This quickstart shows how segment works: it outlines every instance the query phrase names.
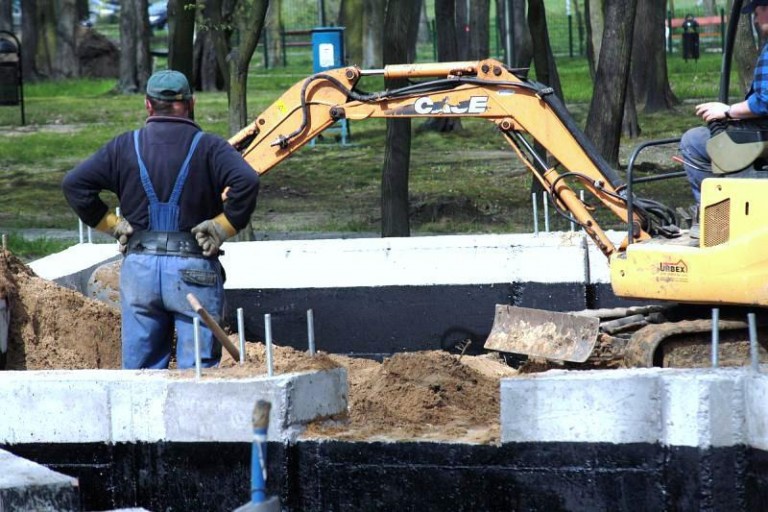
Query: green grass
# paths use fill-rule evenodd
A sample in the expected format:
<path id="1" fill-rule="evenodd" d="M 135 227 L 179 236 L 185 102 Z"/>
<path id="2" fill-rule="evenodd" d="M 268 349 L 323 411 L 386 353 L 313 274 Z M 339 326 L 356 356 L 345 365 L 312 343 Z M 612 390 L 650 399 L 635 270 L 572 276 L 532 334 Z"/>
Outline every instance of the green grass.
<path id="1" fill-rule="evenodd" d="M 25 238 L 23 235 L 16 233 L 5 234 L 5 248 L 24 261 L 29 261 L 51 254 L 61 251 L 72 245 L 72 242 L 65 240 L 60 240 L 43 237 L 33 238 Z"/>

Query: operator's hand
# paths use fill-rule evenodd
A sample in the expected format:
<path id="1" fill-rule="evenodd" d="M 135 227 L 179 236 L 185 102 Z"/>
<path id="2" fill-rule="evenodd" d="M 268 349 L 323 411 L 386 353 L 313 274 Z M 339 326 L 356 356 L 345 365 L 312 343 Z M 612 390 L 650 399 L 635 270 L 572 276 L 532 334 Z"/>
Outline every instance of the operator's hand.
<path id="1" fill-rule="evenodd" d="M 726 104 L 718 102 L 707 102 L 696 106 L 696 115 L 701 117 L 704 121 L 708 122 L 727 119 L 726 113 L 730 110 L 730 106 Z"/>
<path id="2" fill-rule="evenodd" d="M 118 217 L 112 213 L 107 213 L 95 228 L 100 231 L 108 234 L 114 237 L 118 242 L 118 249 L 120 253 L 125 254 L 129 237 L 134 232 L 132 226 L 126 219 Z"/>
<path id="3" fill-rule="evenodd" d="M 224 241 L 237 233 L 237 231 L 228 220 L 223 213 L 216 217 L 202 222 L 191 229 L 199 245 L 203 250 L 203 255 L 207 257 L 214 256 L 218 254 L 219 249 Z"/>

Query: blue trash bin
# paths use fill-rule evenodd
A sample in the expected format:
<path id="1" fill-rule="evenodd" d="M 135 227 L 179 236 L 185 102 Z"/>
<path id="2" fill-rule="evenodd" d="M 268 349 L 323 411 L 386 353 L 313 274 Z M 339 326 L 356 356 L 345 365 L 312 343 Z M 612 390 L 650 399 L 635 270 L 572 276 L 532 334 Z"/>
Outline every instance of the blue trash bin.
<path id="1" fill-rule="evenodd" d="M 318 73 L 331 69 L 342 68 L 345 64 L 343 38 L 344 32 L 344 27 L 317 27 L 312 30 L 313 72 Z M 338 129 L 340 133 L 339 141 L 343 146 L 347 145 L 350 134 L 349 127 L 347 119 L 341 119 L 331 131 Z M 314 138 L 310 143 L 310 146 L 314 146 L 316 142 Z"/>
<path id="2" fill-rule="evenodd" d="M 317 27 L 312 30 L 313 64 L 313 69 L 314 73 L 337 68 L 344 66 L 344 46 L 343 41 L 344 27 Z"/>

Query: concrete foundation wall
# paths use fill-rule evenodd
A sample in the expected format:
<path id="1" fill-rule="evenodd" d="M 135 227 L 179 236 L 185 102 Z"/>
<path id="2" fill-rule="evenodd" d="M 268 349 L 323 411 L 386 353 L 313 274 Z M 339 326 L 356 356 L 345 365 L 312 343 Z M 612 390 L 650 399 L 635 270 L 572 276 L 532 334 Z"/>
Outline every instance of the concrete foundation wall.
<path id="1" fill-rule="evenodd" d="M 48 443 L 202 442 L 251 441 L 253 436 L 251 418 L 256 400 L 265 400 L 271 403 L 269 439 L 284 441 L 294 439 L 307 422 L 346 411 L 348 391 L 345 368 L 319 372 L 295 373 L 276 376 L 228 380 L 204 377 L 198 382 L 191 371 L 187 377 L 162 371 L 95 370 L 0 372 L 0 394 L 3 404 L 3 419 L 0 423 L 0 444 Z"/>
<path id="2" fill-rule="evenodd" d="M 591 443 L 657 443 L 662 445 L 705 448 L 744 445 L 763 450 L 768 446 L 768 375 L 745 369 L 680 370 L 655 368 L 626 370 L 572 372 L 566 371 L 552 371 L 523 378 L 503 379 L 501 385 L 501 442 L 568 442 Z"/>

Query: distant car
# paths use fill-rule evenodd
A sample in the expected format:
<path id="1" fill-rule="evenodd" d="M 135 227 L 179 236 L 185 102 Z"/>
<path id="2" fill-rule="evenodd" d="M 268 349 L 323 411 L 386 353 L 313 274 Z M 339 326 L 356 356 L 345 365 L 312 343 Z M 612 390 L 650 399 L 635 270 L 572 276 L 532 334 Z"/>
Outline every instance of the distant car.
<path id="1" fill-rule="evenodd" d="M 148 7 L 149 23 L 151 28 L 159 30 L 165 29 L 167 25 L 168 19 L 167 2 L 162 0 L 151 3 Z"/>

